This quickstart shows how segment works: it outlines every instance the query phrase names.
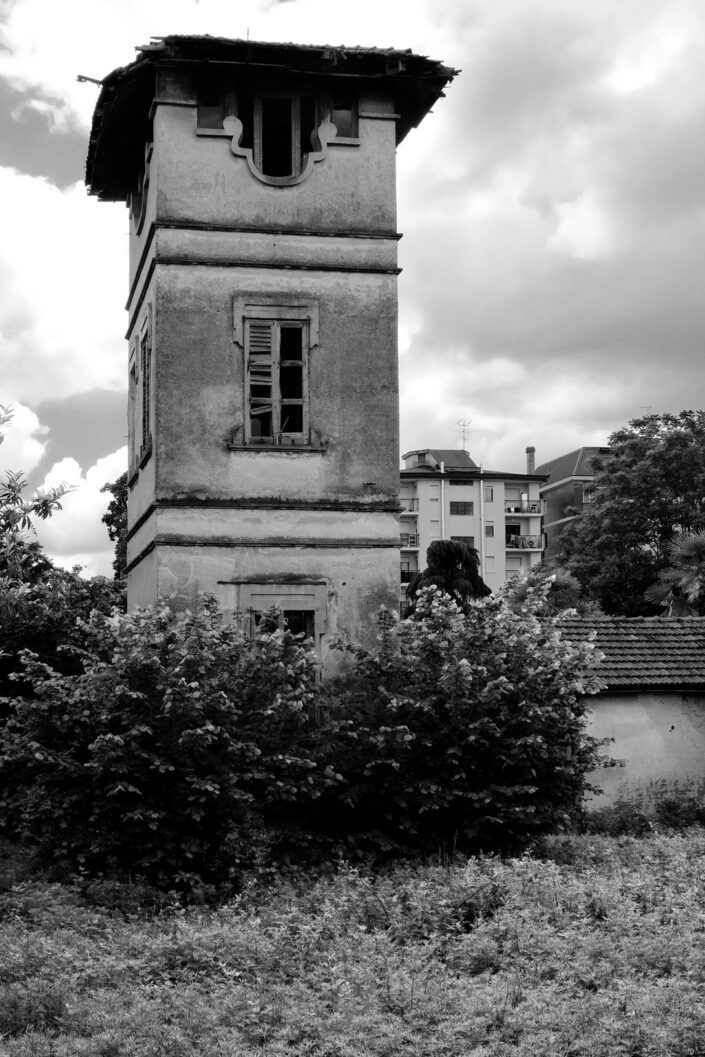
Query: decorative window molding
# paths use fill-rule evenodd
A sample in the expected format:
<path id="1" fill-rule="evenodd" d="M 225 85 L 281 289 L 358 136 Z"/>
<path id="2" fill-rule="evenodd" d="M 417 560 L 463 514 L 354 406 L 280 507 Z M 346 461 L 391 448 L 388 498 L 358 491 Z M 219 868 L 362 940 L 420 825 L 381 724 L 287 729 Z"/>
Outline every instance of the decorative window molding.
<path id="1" fill-rule="evenodd" d="M 326 159 L 329 146 L 359 146 L 357 100 L 343 94 L 325 94 L 318 98 L 293 93 L 275 92 L 253 95 L 207 85 L 198 96 L 196 134 L 200 136 L 225 136 L 231 139 L 231 153 L 245 160 L 251 173 L 257 180 L 270 186 L 293 186 L 307 179 L 316 163 Z"/>

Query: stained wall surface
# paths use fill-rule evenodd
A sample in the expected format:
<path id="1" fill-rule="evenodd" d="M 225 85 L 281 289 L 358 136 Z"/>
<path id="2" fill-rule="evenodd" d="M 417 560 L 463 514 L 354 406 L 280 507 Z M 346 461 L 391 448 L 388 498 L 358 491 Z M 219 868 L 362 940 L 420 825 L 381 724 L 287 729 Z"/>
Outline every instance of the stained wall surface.
<path id="1" fill-rule="evenodd" d="M 665 797 L 702 795 L 705 791 L 705 694 L 657 693 L 608 693 L 591 700 L 590 734 L 607 742 L 602 749 L 606 765 L 591 773 L 590 782 L 602 788 L 604 795 L 590 799 L 588 807 L 594 810 L 613 805 L 617 801 L 627 801 L 644 810 L 652 809 L 656 801 Z"/>

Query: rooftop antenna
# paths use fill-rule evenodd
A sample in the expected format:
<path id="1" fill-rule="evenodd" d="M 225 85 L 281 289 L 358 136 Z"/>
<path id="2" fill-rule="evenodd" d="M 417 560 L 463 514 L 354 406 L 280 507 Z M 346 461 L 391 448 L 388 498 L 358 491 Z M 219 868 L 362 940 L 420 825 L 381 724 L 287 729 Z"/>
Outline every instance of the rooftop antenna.
<path id="1" fill-rule="evenodd" d="M 460 429 L 462 438 L 462 446 L 463 450 L 467 450 L 466 444 L 467 438 L 467 433 L 472 420 L 466 418 L 465 411 L 462 418 L 457 421 L 457 425 Z"/>

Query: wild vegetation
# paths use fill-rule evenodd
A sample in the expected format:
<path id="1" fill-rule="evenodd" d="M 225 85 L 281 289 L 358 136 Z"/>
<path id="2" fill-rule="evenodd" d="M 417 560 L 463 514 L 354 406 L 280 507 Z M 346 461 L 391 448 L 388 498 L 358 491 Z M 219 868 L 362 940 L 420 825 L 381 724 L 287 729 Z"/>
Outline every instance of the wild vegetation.
<path id="1" fill-rule="evenodd" d="M 547 839 L 535 855 L 509 859 L 488 856 L 450 863 L 401 866 L 380 875 L 341 862 L 328 875 L 291 877 L 262 888 L 255 884 L 218 909 L 168 907 L 159 913 L 137 909 L 150 895 L 143 889 L 78 880 L 66 886 L 6 873 L 0 899 L 0 1052 L 6 1057 L 239 1057 L 265 1053 L 290 1057 L 517 1057 L 700 1057 L 705 1033 L 705 952 L 703 919 L 705 834 L 693 830 L 641 838 L 588 835 Z"/>
<path id="2" fill-rule="evenodd" d="M 9 717 L 0 728 L 0 826 L 27 841 L 55 871 L 142 877 L 164 889 L 176 888 L 202 898 L 205 892 L 229 892 L 256 862 L 318 861 L 338 856 L 388 858 L 433 852 L 439 845 L 465 850 L 518 848 L 538 834 L 568 823 L 581 806 L 586 774 L 595 764 L 595 748 L 585 730 L 585 695 L 598 688 L 590 646 L 563 643 L 553 620 L 511 611 L 499 598 L 463 610 L 446 595 L 429 587 L 418 594 L 415 616 L 401 622 L 382 611 L 378 649 L 372 653 L 341 643 L 352 662 L 345 677 L 330 686 L 316 683 L 316 655 L 286 630 L 264 631 L 251 641 L 236 625 L 223 622 L 214 601 L 205 599 L 197 613 L 177 613 L 163 605 L 126 615 L 95 612 L 79 625 L 83 645 L 63 650 L 77 668 L 60 671 L 26 651 L 22 656 L 22 682 L 30 692 L 6 702 Z"/>

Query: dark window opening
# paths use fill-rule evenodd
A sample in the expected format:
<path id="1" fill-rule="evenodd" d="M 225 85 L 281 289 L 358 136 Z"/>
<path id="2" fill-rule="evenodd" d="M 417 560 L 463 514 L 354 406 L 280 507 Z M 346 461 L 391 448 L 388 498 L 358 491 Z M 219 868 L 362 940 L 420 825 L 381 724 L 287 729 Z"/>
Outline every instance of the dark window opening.
<path id="1" fill-rule="evenodd" d="M 467 516 L 473 514 L 473 502 L 450 502 L 450 514 L 453 515 Z"/>
<path id="2" fill-rule="evenodd" d="M 314 639 L 315 627 L 315 612 L 312 610 L 283 610 L 283 616 L 289 631 L 295 635 L 303 634 L 307 638 Z"/>
<path id="3" fill-rule="evenodd" d="M 283 403 L 281 414 L 281 430 L 282 434 L 301 434 L 303 431 L 303 408 L 300 406 Z"/>
<path id="4" fill-rule="evenodd" d="M 146 448 L 149 442 L 150 432 L 151 375 L 151 351 L 148 332 L 144 334 L 141 341 L 142 398 L 142 447 Z"/>
<path id="5" fill-rule="evenodd" d="M 261 101 L 261 169 L 264 175 L 282 177 L 294 175 L 295 171 L 294 150 L 294 100 L 284 97 L 263 97 Z"/>
<path id="6" fill-rule="evenodd" d="M 307 638 L 314 639 L 315 629 L 315 610 L 283 610 L 280 616 L 275 618 L 275 611 L 269 611 L 265 614 L 257 610 L 251 610 L 254 626 L 264 633 L 271 633 L 285 626 L 294 635 L 302 634 Z"/>
<path id="7" fill-rule="evenodd" d="M 299 326 L 291 326 L 283 325 L 281 329 L 280 344 L 281 356 L 282 360 L 301 360 L 303 355 L 302 334 L 302 328 Z"/>
<path id="8" fill-rule="evenodd" d="M 251 95 L 244 93 L 238 93 L 237 98 L 237 115 L 242 123 L 243 128 L 240 142 L 240 146 L 244 148 L 252 148 L 254 144 L 254 117 L 253 100 Z"/>
<path id="9" fill-rule="evenodd" d="M 357 129 L 356 112 L 353 102 L 350 98 L 336 97 L 332 101 L 331 105 L 330 120 L 336 127 L 338 136 L 343 137 L 352 138 L 356 137 L 358 133 Z"/>
<path id="10" fill-rule="evenodd" d="M 316 113 L 316 105 L 315 100 L 311 97 L 302 97 L 300 100 L 300 152 L 302 156 L 310 152 L 313 148 L 313 134 L 317 126 Z"/>
<path id="11" fill-rule="evenodd" d="M 209 129 L 221 129 L 224 116 L 223 111 L 223 94 L 220 90 L 212 89 L 207 89 L 200 92 L 198 100 L 197 122 L 198 128 Z"/>

